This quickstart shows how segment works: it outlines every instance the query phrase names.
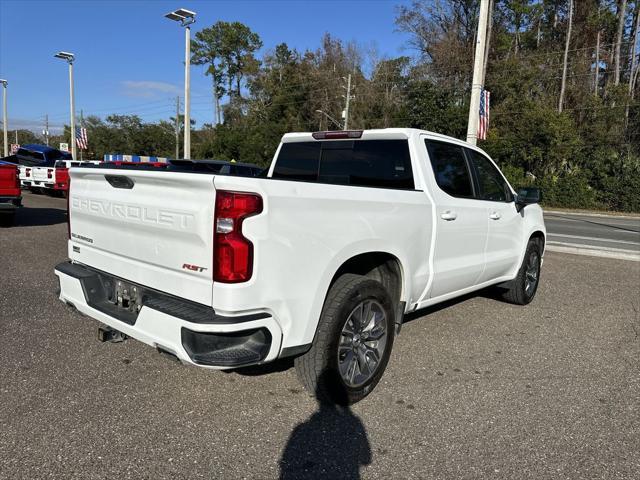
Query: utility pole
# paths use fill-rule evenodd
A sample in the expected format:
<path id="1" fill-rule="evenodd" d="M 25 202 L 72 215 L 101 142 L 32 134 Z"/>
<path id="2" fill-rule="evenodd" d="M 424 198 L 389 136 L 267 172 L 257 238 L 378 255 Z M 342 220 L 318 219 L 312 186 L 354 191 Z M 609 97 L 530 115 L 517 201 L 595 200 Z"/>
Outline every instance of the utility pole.
<path id="1" fill-rule="evenodd" d="M 45 128 L 43 132 L 43 134 L 45 138 L 45 142 L 48 147 L 49 145 L 49 131 L 48 114 L 45 114 Z"/>
<path id="2" fill-rule="evenodd" d="M 467 135 L 466 139 L 469 144 L 476 145 L 477 141 L 480 101 L 480 97 L 482 86 L 483 66 L 484 60 L 486 39 L 489 4 L 489 0 L 481 0 L 475 51 L 473 76 L 468 121 Z"/>
<path id="3" fill-rule="evenodd" d="M 596 46 L 595 71 L 594 90 L 594 94 L 597 98 L 598 94 L 599 78 L 600 70 L 599 66 L 600 62 L 600 44 L 601 30 L 599 29 L 597 33 Z"/>
<path id="4" fill-rule="evenodd" d="M 176 106 L 175 129 L 176 144 L 175 151 L 175 159 L 179 159 L 179 139 L 180 135 L 179 128 L 180 103 L 180 98 L 178 95 L 176 98 Z"/>
<path id="5" fill-rule="evenodd" d="M 81 129 L 84 128 L 83 110 L 81 108 L 80 115 L 80 127 Z M 83 150 L 81 146 L 80 151 L 80 160 L 83 161 Z M 74 133 L 74 141 L 75 139 L 75 131 Z"/>
<path id="6" fill-rule="evenodd" d="M 351 94 L 351 74 L 348 74 L 346 92 L 347 92 L 346 97 L 346 102 L 344 114 L 344 123 L 343 130 L 347 130 L 348 128 L 349 113 Z"/>
<path id="7" fill-rule="evenodd" d="M 7 80 L 2 79 L 0 82 L 3 87 L 3 126 L 4 148 L 4 155 L 5 157 L 9 155 L 8 144 L 8 130 L 7 122 L 8 124 L 7 113 L 7 84 L 8 84 Z"/>
<path id="8" fill-rule="evenodd" d="M 567 32 L 566 36 L 564 53 L 563 60 L 563 68 L 561 80 L 561 87 L 559 99 L 558 110 L 559 113 L 562 113 L 563 109 L 564 100 L 566 84 L 567 69 L 568 59 L 568 55 L 571 38 L 572 27 L 573 17 L 573 0 L 569 0 L 569 11 Z"/>

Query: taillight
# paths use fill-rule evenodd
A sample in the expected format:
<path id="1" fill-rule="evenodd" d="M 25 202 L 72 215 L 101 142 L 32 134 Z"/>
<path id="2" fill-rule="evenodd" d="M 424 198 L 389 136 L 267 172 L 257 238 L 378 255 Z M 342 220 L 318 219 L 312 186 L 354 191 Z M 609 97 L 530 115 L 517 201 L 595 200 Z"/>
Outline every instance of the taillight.
<path id="1" fill-rule="evenodd" d="M 31 173 L 31 169 L 30 168 L 26 168 L 25 171 L 25 175 L 26 177 L 30 177 Z"/>
<path id="2" fill-rule="evenodd" d="M 47 172 L 47 176 L 50 180 L 52 178 L 52 174 L 53 170 L 52 169 L 48 169 Z"/>
<path id="3" fill-rule="evenodd" d="M 223 191 L 219 190 L 216 195 L 214 226 L 214 258 L 213 277 L 214 281 L 229 283 L 237 283 L 246 281 L 251 278 L 253 266 L 253 244 L 242 235 L 242 224 L 245 218 L 258 214 L 263 210 L 262 199 L 259 195 L 250 193 Z"/>

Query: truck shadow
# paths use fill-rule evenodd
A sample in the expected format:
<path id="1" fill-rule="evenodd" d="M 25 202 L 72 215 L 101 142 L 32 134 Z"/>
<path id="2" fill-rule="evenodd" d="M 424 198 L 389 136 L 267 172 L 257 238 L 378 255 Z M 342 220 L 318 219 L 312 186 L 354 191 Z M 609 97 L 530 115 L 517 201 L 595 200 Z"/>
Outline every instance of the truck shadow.
<path id="1" fill-rule="evenodd" d="M 15 227 L 46 226 L 64 223 L 67 221 L 67 213 L 65 209 L 29 207 L 23 207 L 17 210 L 15 220 Z"/>
<path id="2" fill-rule="evenodd" d="M 462 296 L 411 312 L 405 315 L 403 319 L 403 324 L 408 323 L 421 318 L 475 298 L 480 297 L 501 301 L 501 294 L 503 290 L 497 286 L 493 286 L 477 291 Z M 294 362 L 293 358 L 278 359 L 263 365 L 255 365 L 228 370 L 223 370 L 223 372 L 232 373 L 248 376 L 259 376 L 282 372 L 286 371 L 294 367 Z"/>
<path id="3" fill-rule="evenodd" d="M 280 460 L 280 480 L 327 479 L 336 479 L 355 480 L 361 478 L 360 468 L 372 463 L 372 453 L 365 426 L 358 416 L 354 414 L 348 406 L 341 406 L 324 399 L 321 393 L 317 390 L 316 397 L 318 408 L 308 419 L 295 427 L 288 440 Z M 323 378 L 327 376 L 325 371 L 318 384 L 323 385 Z"/>
<path id="4" fill-rule="evenodd" d="M 426 316 L 454 306 L 472 299 L 479 297 L 500 301 L 501 290 L 500 287 L 494 286 L 477 291 L 469 293 L 460 297 L 445 301 L 432 306 L 426 307 L 409 313 L 404 316 L 403 324 L 422 318 Z"/>
<path id="5" fill-rule="evenodd" d="M 222 372 L 239 374 L 245 376 L 259 376 L 282 372 L 286 371 L 294 367 L 294 362 L 293 358 L 284 358 L 282 359 L 278 359 L 263 365 L 254 365 L 228 370 L 224 370 Z"/>

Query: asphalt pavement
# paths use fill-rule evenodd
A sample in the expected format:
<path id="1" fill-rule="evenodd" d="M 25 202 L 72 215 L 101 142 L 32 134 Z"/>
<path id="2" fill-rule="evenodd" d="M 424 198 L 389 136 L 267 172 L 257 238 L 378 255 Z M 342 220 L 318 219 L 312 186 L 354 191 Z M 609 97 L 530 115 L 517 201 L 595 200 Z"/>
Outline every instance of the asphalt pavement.
<path id="1" fill-rule="evenodd" d="M 388 369 L 374 393 L 350 409 L 321 408 L 301 387 L 289 362 L 228 373 L 183 366 L 133 339 L 119 344 L 98 343 L 96 322 L 70 310 L 57 299 L 53 265 L 66 259 L 65 200 L 25 193 L 25 208 L 18 214 L 16 227 L 0 229 L 0 479 L 152 479 L 270 479 L 274 478 L 365 479 L 497 478 L 514 479 L 640 478 L 640 262 L 547 252 L 537 298 L 527 307 L 508 305 L 483 292 L 411 315 L 395 343 Z"/>
<path id="2" fill-rule="evenodd" d="M 585 253 L 590 255 L 609 256 L 615 258 L 640 260 L 640 216 L 616 216 L 579 214 L 557 211 L 547 211 L 544 216 L 548 235 L 547 244 L 554 250 L 575 253 Z"/>

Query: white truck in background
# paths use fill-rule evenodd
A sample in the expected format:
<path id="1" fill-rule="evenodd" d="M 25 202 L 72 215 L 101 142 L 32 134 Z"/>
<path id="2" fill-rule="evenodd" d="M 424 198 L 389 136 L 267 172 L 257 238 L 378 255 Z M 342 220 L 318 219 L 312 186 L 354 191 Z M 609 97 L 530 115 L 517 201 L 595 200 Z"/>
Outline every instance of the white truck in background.
<path id="1" fill-rule="evenodd" d="M 202 162 L 182 162 L 159 172 L 131 167 L 86 166 L 70 169 L 68 261 L 56 266 L 61 300 L 103 324 L 102 338 L 120 339 L 130 336 L 175 356 L 185 363 L 212 368 L 233 368 L 293 357 L 303 385 L 320 398 L 344 404 L 353 403 L 368 395 L 382 377 L 404 314 L 495 284 L 510 302 L 525 305 L 532 300 L 537 290 L 546 236 L 538 188 L 516 193 L 485 152 L 457 139 L 414 129 L 372 130 L 285 134 L 265 179 L 212 174 Z"/>

